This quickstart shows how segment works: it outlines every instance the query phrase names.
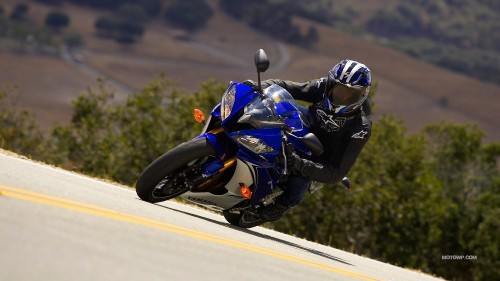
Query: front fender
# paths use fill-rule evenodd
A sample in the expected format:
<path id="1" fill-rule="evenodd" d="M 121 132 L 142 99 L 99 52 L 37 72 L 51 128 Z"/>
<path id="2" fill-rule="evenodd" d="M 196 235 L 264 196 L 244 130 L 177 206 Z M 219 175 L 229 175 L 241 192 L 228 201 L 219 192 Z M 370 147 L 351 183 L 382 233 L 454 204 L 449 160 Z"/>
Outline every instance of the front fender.
<path id="1" fill-rule="evenodd" d="M 212 146 L 219 155 L 221 155 L 225 153 L 225 146 L 226 148 L 225 142 L 224 142 L 214 134 L 210 133 L 206 133 L 205 136 L 207 139 L 207 140 Z"/>
<path id="2" fill-rule="evenodd" d="M 206 138 L 208 142 L 213 148 L 219 156 L 223 155 L 227 152 L 228 146 L 227 142 L 229 138 L 223 138 L 217 135 L 219 135 L 222 131 L 223 133 L 223 128 L 219 127 L 215 129 L 208 132 L 206 132 L 197 137 L 196 139 L 201 138 Z"/>

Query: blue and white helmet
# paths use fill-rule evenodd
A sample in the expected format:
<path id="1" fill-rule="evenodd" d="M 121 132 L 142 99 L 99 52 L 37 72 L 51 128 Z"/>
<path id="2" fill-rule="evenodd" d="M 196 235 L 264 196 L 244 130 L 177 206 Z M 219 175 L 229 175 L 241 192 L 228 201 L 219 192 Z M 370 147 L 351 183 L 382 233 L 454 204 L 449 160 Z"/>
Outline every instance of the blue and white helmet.
<path id="1" fill-rule="evenodd" d="M 332 110 L 336 114 L 348 114 L 359 108 L 368 97 L 369 88 L 371 84 L 371 73 L 367 66 L 354 60 L 345 59 L 340 62 L 329 71 L 325 90 L 325 94 Z"/>

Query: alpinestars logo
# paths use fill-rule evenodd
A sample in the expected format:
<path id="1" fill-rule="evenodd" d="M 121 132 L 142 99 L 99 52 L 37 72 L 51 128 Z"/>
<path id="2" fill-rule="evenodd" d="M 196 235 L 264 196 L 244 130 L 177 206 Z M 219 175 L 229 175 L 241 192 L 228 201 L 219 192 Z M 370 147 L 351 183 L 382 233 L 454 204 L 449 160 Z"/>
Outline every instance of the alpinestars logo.
<path id="1" fill-rule="evenodd" d="M 352 135 L 352 138 L 362 139 L 366 138 L 365 137 L 368 133 L 367 131 L 363 130 L 359 132 Z"/>
<path id="2" fill-rule="evenodd" d="M 328 115 L 327 113 L 322 110 L 317 110 L 317 115 L 321 120 L 321 127 L 327 131 L 329 132 L 336 131 L 337 131 L 344 126 L 347 119 L 348 118 L 342 117 L 337 117 L 332 115 Z"/>

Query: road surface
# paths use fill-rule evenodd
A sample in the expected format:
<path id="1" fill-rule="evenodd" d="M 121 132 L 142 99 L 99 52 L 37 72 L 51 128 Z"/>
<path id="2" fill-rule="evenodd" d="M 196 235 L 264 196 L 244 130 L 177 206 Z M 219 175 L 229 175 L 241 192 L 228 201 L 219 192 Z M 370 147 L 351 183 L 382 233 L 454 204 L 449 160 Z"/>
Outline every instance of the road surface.
<path id="1" fill-rule="evenodd" d="M 419 280 L 442 280 L 421 273 L 396 267 L 260 227 L 245 230 L 229 225 L 222 216 L 201 209 L 171 201 L 155 205 L 140 201 L 133 190 L 9 155 L 0 152 L 0 273 L 0 280 L 156 280 L 287 280 Z"/>

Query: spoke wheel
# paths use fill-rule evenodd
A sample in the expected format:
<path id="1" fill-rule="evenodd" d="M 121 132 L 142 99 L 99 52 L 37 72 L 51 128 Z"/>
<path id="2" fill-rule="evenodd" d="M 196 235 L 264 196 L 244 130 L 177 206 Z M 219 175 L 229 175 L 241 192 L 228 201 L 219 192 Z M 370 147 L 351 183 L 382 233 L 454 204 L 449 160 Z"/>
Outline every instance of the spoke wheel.
<path id="1" fill-rule="evenodd" d="M 164 201 L 178 196 L 188 191 L 191 187 L 191 180 L 201 175 L 203 171 L 203 164 L 217 156 L 216 153 L 205 138 L 198 138 L 182 144 L 164 154 L 157 159 L 146 168 L 139 177 L 136 186 L 136 191 L 138 195 L 142 200 L 153 203 Z"/>
<path id="2" fill-rule="evenodd" d="M 172 175 L 169 175 L 160 181 L 155 187 L 152 191 L 151 195 L 153 198 L 167 200 L 178 196 L 188 191 L 193 187 L 190 183 L 190 179 L 200 176 L 203 171 L 203 164 L 195 164 L 197 165 L 187 167 L 179 172 Z"/>

